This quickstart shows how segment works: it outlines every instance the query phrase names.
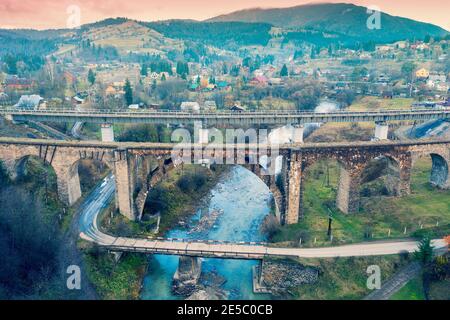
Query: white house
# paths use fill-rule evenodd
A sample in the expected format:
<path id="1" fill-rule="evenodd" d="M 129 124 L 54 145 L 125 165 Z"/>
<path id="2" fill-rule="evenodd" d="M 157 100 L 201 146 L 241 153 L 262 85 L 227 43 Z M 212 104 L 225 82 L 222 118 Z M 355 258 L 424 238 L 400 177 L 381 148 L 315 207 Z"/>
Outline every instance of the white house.
<path id="1" fill-rule="evenodd" d="M 181 111 L 198 112 L 200 111 L 200 106 L 198 102 L 188 102 L 186 101 L 181 103 L 180 108 Z"/>

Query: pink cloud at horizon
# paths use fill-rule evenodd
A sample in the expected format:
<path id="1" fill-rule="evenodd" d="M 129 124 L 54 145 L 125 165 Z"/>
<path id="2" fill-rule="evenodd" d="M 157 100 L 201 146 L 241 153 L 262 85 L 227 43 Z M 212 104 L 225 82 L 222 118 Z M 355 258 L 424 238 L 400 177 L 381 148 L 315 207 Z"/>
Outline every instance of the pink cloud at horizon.
<path id="1" fill-rule="evenodd" d="M 81 9 L 81 24 L 88 23 L 111 17 L 124 17 L 146 21 L 173 19 L 190 19 L 201 20 L 238 10 L 257 7 L 287 7 L 309 3 L 326 2 L 342 3 L 347 2 L 365 6 L 377 5 L 382 11 L 392 15 L 401 16 L 438 25 L 450 31 L 450 22 L 448 15 L 450 8 L 450 1 L 446 4 L 441 0 L 430 0 L 426 1 L 420 0 L 356 0 L 352 1 L 338 0 L 319 1 L 303 0 L 235 0 L 219 1 L 197 0 L 130 0 L 126 1 L 120 0 L 63 0 L 59 1 L 51 0 L 0 0 L 0 28 L 28 28 L 39 29 L 66 28 L 69 15 L 67 8 L 74 4 Z"/>

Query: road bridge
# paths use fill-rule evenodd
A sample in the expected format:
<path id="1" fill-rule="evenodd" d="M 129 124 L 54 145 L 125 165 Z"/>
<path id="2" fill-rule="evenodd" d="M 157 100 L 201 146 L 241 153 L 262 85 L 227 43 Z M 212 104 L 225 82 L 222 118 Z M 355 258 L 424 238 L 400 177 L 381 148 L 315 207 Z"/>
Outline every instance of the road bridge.
<path id="1" fill-rule="evenodd" d="M 352 123 L 359 122 L 375 122 L 376 126 L 374 138 L 378 140 L 386 140 L 388 136 L 388 127 L 390 121 L 424 121 L 442 119 L 448 119 L 450 115 L 450 109 L 419 109 L 364 111 L 337 111 L 326 113 L 309 112 L 289 110 L 272 111 L 234 112 L 227 111 L 211 112 L 156 111 L 152 110 L 116 110 L 108 110 L 54 109 L 31 110 L 9 107 L 0 109 L 0 114 L 13 121 L 65 122 L 83 123 L 84 122 L 97 123 L 101 125 L 102 141 L 110 142 L 114 140 L 114 134 L 113 123 L 141 123 L 174 125 L 201 124 L 200 128 L 196 128 L 200 143 L 208 143 L 208 128 L 228 126 L 237 127 L 281 126 L 290 125 L 294 127 L 291 142 L 303 142 L 303 125 L 309 123 L 346 122 Z"/>
<path id="2" fill-rule="evenodd" d="M 135 110 L 131 111 L 97 110 L 55 109 L 29 110 L 16 108 L 0 108 L 0 115 L 7 117 L 12 120 L 21 121 L 64 122 L 86 122 L 103 124 L 124 123 L 142 123 L 182 125 L 200 122 L 210 125 L 233 125 L 237 126 L 262 125 L 276 125 L 316 123 L 339 122 L 382 122 L 411 120 L 416 121 L 423 121 L 441 119 L 446 119 L 450 117 L 450 109 L 439 110 L 435 109 L 380 110 L 376 111 L 338 111 L 326 113 L 307 112 L 288 110 L 282 111 L 228 112 L 224 111 L 212 112 L 197 112 L 167 111 Z"/>
<path id="3" fill-rule="evenodd" d="M 206 240 L 191 241 L 180 239 L 175 240 L 165 239 L 154 239 L 132 238 L 106 236 L 107 240 L 95 240 L 81 232 L 81 238 L 93 242 L 109 250 L 119 252 L 134 252 L 141 253 L 174 255 L 195 257 L 257 260 L 272 257 L 315 258 L 325 258 L 359 256 L 370 256 L 398 254 L 405 251 L 410 252 L 416 251 L 418 247 L 418 242 L 411 240 L 407 241 L 375 242 L 346 245 L 332 247 L 312 248 L 296 248 L 276 247 L 258 243 L 246 243 Z M 436 239 L 431 242 L 437 250 L 447 247 L 447 243 L 443 240 Z M 104 234 L 100 239 L 105 239 Z"/>
<path id="4" fill-rule="evenodd" d="M 289 224 L 297 223 L 304 215 L 303 198 L 307 173 L 311 166 L 321 160 L 328 159 L 337 161 L 340 167 L 340 174 L 336 205 L 343 213 L 353 213 L 359 210 L 360 187 L 363 174 L 371 161 L 384 157 L 396 168 L 398 174 L 390 180 L 396 196 L 402 196 L 410 193 L 411 168 L 420 157 L 431 157 L 433 164 L 430 179 L 431 184 L 442 189 L 450 188 L 449 166 L 450 162 L 450 140 L 375 141 L 371 142 L 295 144 L 279 145 L 275 151 L 272 145 L 235 144 L 229 145 L 199 144 L 186 144 L 181 147 L 175 144 L 84 141 L 69 141 L 5 138 L 0 138 L 0 158 L 12 179 L 19 175 L 23 162 L 30 156 L 39 158 L 46 163 L 52 166 L 57 177 L 58 195 L 67 205 L 72 205 L 81 197 L 81 191 L 78 170 L 79 161 L 85 159 L 101 161 L 114 172 L 116 187 L 116 205 L 122 215 L 130 219 L 140 219 L 148 192 L 180 163 L 191 163 L 200 164 L 206 161 L 210 163 L 240 165 L 251 171 L 261 179 L 272 190 L 278 210 L 280 221 Z M 281 183 L 276 183 L 277 177 L 275 172 L 262 165 L 264 157 L 271 163 L 276 163 L 275 158 L 282 157 L 282 167 L 279 175 Z"/>

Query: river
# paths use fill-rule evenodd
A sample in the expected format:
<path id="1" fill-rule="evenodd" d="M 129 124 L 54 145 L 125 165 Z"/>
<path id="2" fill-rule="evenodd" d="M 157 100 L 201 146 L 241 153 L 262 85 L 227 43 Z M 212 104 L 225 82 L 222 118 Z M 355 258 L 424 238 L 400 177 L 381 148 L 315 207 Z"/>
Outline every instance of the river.
<path id="1" fill-rule="evenodd" d="M 210 192 L 206 200 L 206 204 L 193 215 L 189 224 L 190 228 L 195 227 L 202 214 L 218 211 L 222 212 L 211 229 L 200 232 L 189 232 L 189 228 L 176 228 L 167 233 L 166 238 L 203 239 L 237 241 L 263 241 L 264 237 L 259 230 L 264 217 L 270 213 L 271 194 L 267 186 L 257 177 L 245 168 L 235 165 Z M 222 287 L 228 295 L 228 299 L 258 299 L 267 298 L 267 295 L 254 294 L 252 288 L 252 267 L 257 264 L 257 261 L 222 259 L 202 259 L 202 272 L 207 273 L 212 271 L 227 280 Z M 178 256 L 154 255 L 149 258 L 149 265 L 148 272 L 144 279 L 141 299 L 182 299 L 182 297 L 173 295 L 171 291 L 172 279 L 178 265 Z M 280 143 L 289 141 L 289 131 L 285 127 L 275 130 L 272 136 Z M 336 104 L 325 101 L 316 108 L 316 112 L 329 112 L 337 108 Z M 311 124 L 306 127 L 310 132 L 319 126 Z"/>
<path id="2" fill-rule="evenodd" d="M 170 238 L 199 239 L 244 241 L 260 241 L 264 240 L 263 236 L 260 231 L 260 226 L 264 218 L 270 211 L 270 203 L 271 195 L 267 186 L 251 172 L 241 166 L 235 166 L 224 175 L 221 180 L 211 191 L 206 205 L 191 218 L 190 227 L 195 226 L 202 213 L 217 211 L 222 212 L 213 227 L 209 230 L 189 233 L 189 229 L 183 228 L 171 230 L 166 236 Z M 257 299 L 259 295 L 252 294 L 252 268 L 257 262 L 253 261 L 218 259 L 202 259 L 202 272 L 208 272 L 213 271 L 227 280 L 223 287 L 228 294 L 230 299 Z M 171 293 L 172 278 L 177 268 L 178 262 L 178 256 L 155 255 L 150 257 L 148 273 L 144 280 L 141 299 L 181 299 Z"/>

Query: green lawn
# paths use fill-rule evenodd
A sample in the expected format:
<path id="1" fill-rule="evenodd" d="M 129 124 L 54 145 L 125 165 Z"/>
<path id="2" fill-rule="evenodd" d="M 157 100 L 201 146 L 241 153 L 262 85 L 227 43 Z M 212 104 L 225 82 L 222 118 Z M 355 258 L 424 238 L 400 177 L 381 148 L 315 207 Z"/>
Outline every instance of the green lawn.
<path id="1" fill-rule="evenodd" d="M 382 281 L 388 279 L 403 266 L 409 261 L 397 255 L 393 256 L 373 257 L 355 257 L 327 259 L 301 259 L 301 263 L 319 268 L 320 272 L 318 281 L 313 284 L 303 285 L 293 289 L 291 292 L 295 298 L 303 300 L 360 300 L 371 292 L 367 287 L 367 281 L 368 277 L 367 270 L 368 266 L 373 265 L 378 265 L 381 271 Z"/>
<path id="2" fill-rule="evenodd" d="M 390 298 L 390 300 L 425 300 L 425 296 L 424 294 L 422 278 L 420 276 L 411 280 L 401 289 Z"/>
<path id="3" fill-rule="evenodd" d="M 360 212 L 353 214 L 345 214 L 339 211 L 335 206 L 339 172 L 338 163 L 329 161 L 329 185 L 327 175 L 327 161 L 321 161 L 309 169 L 305 183 L 304 200 L 305 216 L 298 224 L 285 226 L 274 236 L 273 241 L 297 243 L 301 237 L 303 245 L 331 245 L 326 234 L 328 223 L 329 207 L 331 208 L 333 217 L 333 244 L 338 244 L 390 238 L 400 238 L 416 236 L 420 233 L 429 232 L 435 237 L 439 237 L 449 233 L 450 227 L 450 191 L 432 188 L 428 182 L 431 166 L 431 160 L 423 159 L 415 165 L 412 175 L 412 194 L 401 198 L 377 195 L 362 199 Z"/>

